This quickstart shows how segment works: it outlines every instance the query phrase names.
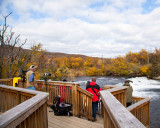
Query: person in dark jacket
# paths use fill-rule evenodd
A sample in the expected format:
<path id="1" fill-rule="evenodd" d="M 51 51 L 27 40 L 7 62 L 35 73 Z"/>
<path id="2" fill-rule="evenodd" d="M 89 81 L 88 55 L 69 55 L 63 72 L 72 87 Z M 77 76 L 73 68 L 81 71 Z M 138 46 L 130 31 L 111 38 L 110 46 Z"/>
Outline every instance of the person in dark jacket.
<path id="1" fill-rule="evenodd" d="M 97 84 L 96 83 L 96 79 L 97 78 L 93 77 L 91 82 L 89 83 L 91 84 L 87 84 L 86 89 L 88 91 L 93 94 L 92 103 L 92 115 L 94 119 L 95 122 L 97 120 L 96 117 L 97 110 L 99 98 L 99 91 L 101 91 L 101 89 L 99 85 Z"/>

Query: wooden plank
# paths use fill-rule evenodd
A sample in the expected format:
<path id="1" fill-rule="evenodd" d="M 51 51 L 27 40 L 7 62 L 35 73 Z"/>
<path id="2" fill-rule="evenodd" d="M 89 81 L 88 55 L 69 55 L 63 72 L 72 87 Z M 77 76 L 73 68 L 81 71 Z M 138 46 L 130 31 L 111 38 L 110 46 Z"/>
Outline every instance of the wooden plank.
<path id="1" fill-rule="evenodd" d="M 32 113 L 40 106 L 46 102 L 48 100 L 46 99 L 48 95 L 47 93 L 41 93 L 43 92 L 39 93 L 38 91 L 38 94 L 32 98 L 26 101 L 21 104 L 20 104 L 6 112 L 0 116 L 0 121 L 1 119 L 0 126 L 0 127 L 4 127 L 8 125 L 9 123 L 12 126 L 18 126 L 18 124 L 24 120 Z M 1 89 L 3 87 L 8 89 L 9 88 L 5 86 L 1 86 L 0 84 Z M 10 89 L 14 88 L 13 89 L 16 91 L 16 88 L 10 87 Z M 20 91 L 18 88 L 17 90 Z M 25 90 L 22 91 L 25 92 Z M 29 91 L 27 90 L 26 90 L 27 92 Z M 16 120 L 16 121 L 13 120 L 17 119 Z"/>
<path id="2" fill-rule="evenodd" d="M 7 89 L 8 89 L 8 93 L 10 91 L 15 93 L 18 92 L 18 91 L 22 93 L 23 92 L 29 95 L 36 95 L 38 93 L 42 93 L 39 91 L 32 90 L 20 88 L 18 87 L 14 87 L 2 85 L 0 83 L 0 87 L 2 90 Z"/>
<path id="3" fill-rule="evenodd" d="M 23 104 L 20 104 L 17 106 L 11 109 L 2 115 L 0 117 L 1 122 L 0 123 L 0 127 L 11 126 L 16 126 L 22 122 L 24 120 L 30 115 L 38 108 L 47 101 L 45 100 L 47 99 L 42 100 L 38 100 L 37 102 L 37 100 L 39 96 L 37 98 L 36 96 L 31 99 L 22 103 Z M 17 119 L 16 120 L 16 121 L 13 120 Z M 36 107 L 35 105 L 36 103 Z"/>
<path id="4" fill-rule="evenodd" d="M 49 125 L 50 127 L 60 125 L 59 127 L 62 128 L 71 128 L 69 127 L 74 128 L 74 127 L 77 128 L 85 128 L 89 127 L 94 128 L 103 128 L 103 124 L 98 124 L 100 123 L 93 122 L 83 119 L 72 116 L 55 116 L 54 113 L 49 112 Z M 53 124 L 50 124 L 51 123 Z"/>
<path id="5" fill-rule="evenodd" d="M 75 116 L 78 115 L 77 108 L 77 86 L 73 84 L 72 87 L 72 96 L 73 94 L 72 99 L 73 109 L 73 113 Z"/>
<path id="6" fill-rule="evenodd" d="M 151 100 L 151 98 L 145 98 L 145 99 L 138 102 L 126 108 L 130 111 L 134 110 L 133 109 L 142 107 L 143 105 L 149 103 L 147 102 Z"/>
<path id="7" fill-rule="evenodd" d="M 141 128 L 145 127 L 142 123 L 129 112 L 121 103 L 117 100 L 116 99 L 110 92 L 106 91 L 100 91 L 100 95 L 101 95 L 104 106 L 110 118 L 111 119 L 114 126 L 115 127 L 122 128 L 127 127 L 125 128 L 129 127 L 136 128 Z"/>
<path id="8" fill-rule="evenodd" d="M 118 87 L 106 90 L 112 93 L 114 92 L 116 95 L 117 90 L 118 91 L 126 90 L 128 88 L 124 86 L 120 87 Z"/>
<path id="9" fill-rule="evenodd" d="M 90 97 L 93 97 L 93 94 L 79 87 L 77 87 L 77 90 Z"/>

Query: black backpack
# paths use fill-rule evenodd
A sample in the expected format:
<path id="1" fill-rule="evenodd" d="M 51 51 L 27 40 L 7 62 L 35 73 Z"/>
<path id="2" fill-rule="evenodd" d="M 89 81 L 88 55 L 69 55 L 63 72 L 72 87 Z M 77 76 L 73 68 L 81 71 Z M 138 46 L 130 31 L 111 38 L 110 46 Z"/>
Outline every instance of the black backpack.
<path id="1" fill-rule="evenodd" d="M 67 115 L 71 116 L 72 115 L 70 111 L 72 106 L 72 104 L 66 104 L 61 96 L 59 96 L 59 95 L 55 97 L 53 101 L 53 106 L 52 104 L 51 108 L 54 112 L 55 115 L 59 116 L 63 115 Z"/>

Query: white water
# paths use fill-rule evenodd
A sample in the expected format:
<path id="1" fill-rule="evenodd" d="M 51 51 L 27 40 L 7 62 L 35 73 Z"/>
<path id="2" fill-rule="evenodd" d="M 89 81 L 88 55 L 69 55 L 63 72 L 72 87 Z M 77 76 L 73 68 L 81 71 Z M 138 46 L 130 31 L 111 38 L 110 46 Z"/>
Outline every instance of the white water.
<path id="1" fill-rule="evenodd" d="M 153 101 L 153 99 L 155 99 L 160 98 L 160 81 L 156 80 L 147 79 L 146 77 L 137 77 L 133 78 L 128 79 L 134 82 L 132 83 L 130 83 L 133 88 L 133 96 L 147 97 L 151 97 Z"/>
<path id="2" fill-rule="evenodd" d="M 134 83 L 130 83 L 133 88 L 133 96 L 145 97 L 149 97 L 152 98 L 150 104 L 150 128 L 160 128 L 160 80 L 154 80 L 148 79 L 145 77 L 136 77 L 134 78 L 129 78 L 128 80 L 134 81 L 132 82 Z M 123 85 L 125 80 L 127 80 L 123 77 L 97 77 L 97 85 L 98 83 L 103 90 L 104 85 L 110 85 L 121 86 Z M 77 79 L 76 77 L 76 82 L 78 82 L 80 83 L 82 88 L 85 88 L 85 83 L 89 80 L 91 80 L 91 77 L 78 77 Z"/>
<path id="3" fill-rule="evenodd" d="M 130 82 L 130 83 L 133 88 L 133 96 L 145 97 L 149 97 L 153 100 L 158 99 L 156 98 L 160 99 L 160 80 L 155 80 L 149 79 L 146 77 L 137 77 L 133 78 L 129 78 L 127 79 L 133 81 L 133 83 Z M 97 77 L 97 85 L 98 83 L 103 90 L 104 85 L 110 85 L 121 86 L 123 85 L 125 80 L 127 80 L 123 77 Z M 91 77 L 79 77 L 75 80 L 80 83 L 82 88 L 85 88 L 85 83 L 89 80 L 91 80 Z"/>

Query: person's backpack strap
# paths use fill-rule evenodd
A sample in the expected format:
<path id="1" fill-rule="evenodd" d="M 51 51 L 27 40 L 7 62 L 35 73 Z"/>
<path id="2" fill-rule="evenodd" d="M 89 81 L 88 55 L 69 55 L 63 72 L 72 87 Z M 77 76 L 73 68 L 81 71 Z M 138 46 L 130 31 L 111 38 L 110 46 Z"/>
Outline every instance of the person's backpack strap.
<path id="1" fill-rule="evenodd" d="M 96 92 L 95 91 L 91 85 L 91 87 L 94 93 L 98 96 Z"/>

